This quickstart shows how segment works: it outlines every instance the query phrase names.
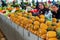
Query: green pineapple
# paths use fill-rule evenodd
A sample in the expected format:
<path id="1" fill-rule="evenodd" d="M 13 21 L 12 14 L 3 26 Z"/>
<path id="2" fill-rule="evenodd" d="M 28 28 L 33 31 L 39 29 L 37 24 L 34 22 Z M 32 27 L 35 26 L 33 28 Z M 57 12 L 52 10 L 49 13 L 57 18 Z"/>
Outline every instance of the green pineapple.
<path id="1" fill-rule="evenodd" d="M 53 29 L 49 27 L 48 27 L 47 31 L 52 31 Z"/>

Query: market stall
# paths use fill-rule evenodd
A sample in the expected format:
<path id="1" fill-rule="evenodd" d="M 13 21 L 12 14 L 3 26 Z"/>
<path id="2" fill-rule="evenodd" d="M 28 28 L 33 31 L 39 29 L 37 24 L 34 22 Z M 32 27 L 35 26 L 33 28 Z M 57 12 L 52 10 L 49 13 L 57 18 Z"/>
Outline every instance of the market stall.
<path id="1" fill-rule="evenodd" d="M 3 32 L 7 38 L 9 40 L 43 40 L 29 31 L 17 25 L 10 20 L 5 17 L 2 15 L 0 15 L 0 27 Z M 3 26 L 3 24 L 4 24 L 4 25 Z"/>
<path id="2" fill-rule="evenodd" d="M 8 40 L 60 40 L 60 8 L 59 10 L 60 7 L 58 1 L 54 0 L 56 1 L 52 0 L 53 1 L 48 0 L 48 2 L 47 0 L 43 1 L 43 0 L 38 1 L 40 0 L 30 0 L 32 1 L 25 0 L 27 1 L 21 0 L 22 1 L 17 0 L 13 1 L 13 0 L 12 1 L 10 0 L 10 1 L 6 3 L 4 2 L 0 2 L 3 4 L 5 4 L 1 6 L 0 9 L 0 28 L 5 35 Z M 46 2 L 44 1 L 47 1 L 47 2 Z"/>

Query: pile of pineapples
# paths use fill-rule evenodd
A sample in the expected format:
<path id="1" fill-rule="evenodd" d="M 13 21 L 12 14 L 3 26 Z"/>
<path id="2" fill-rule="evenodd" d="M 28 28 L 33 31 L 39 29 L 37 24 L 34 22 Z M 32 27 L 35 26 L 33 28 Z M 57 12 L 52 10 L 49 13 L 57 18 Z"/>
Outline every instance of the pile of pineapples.
<path id="1" fill-rule="evenodd" d="M 40 37 L 44 39 L 45 40 L 60 40 L 60 23 L 56 18 L 52 18 L 52 21 L 50 21 L 46 20 L 45 16 L 42 14 L 38 16 L 32 16 L 32 13 L 25 12 L 21 12 L 19 13 L 15 13 L 9 14 L 9 16 L 10 20 L 11 20 L 15 23 L 19 25 L 21 26 L 19 27 L 22 27 L 26 29 Z"/>

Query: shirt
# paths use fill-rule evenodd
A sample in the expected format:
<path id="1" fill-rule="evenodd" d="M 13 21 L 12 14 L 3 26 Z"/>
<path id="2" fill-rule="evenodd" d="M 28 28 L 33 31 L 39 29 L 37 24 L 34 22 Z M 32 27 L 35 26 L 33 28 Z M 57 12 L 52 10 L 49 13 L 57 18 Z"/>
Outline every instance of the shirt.
<path id="1" fill-rule="evenodd" d="M 52 15 L 53 13 L 52 17 L 55 18 L 60 19 L 60 10 L 58 10 L 57 13 L 52 11 Z"/>

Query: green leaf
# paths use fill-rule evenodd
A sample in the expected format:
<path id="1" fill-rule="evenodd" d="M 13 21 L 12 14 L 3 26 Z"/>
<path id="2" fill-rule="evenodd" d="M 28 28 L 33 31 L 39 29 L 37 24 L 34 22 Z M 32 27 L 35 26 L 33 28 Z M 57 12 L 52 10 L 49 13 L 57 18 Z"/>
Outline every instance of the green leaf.
<path id="1" fill-rule="evenodd" d="M 49 27 L 47 30 L 48 31 L 53 31 L 53 29 Z"/>

